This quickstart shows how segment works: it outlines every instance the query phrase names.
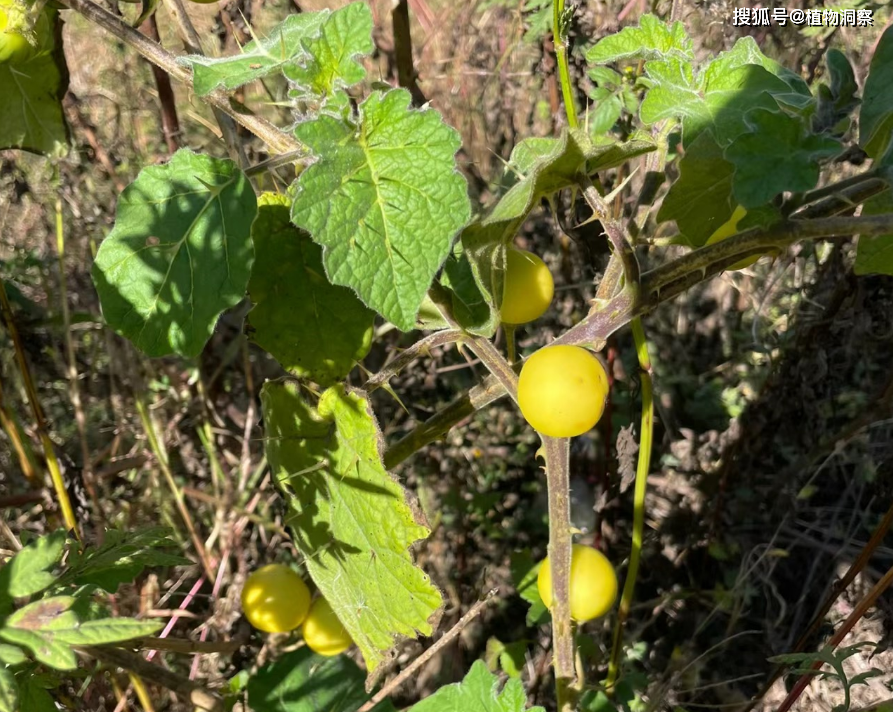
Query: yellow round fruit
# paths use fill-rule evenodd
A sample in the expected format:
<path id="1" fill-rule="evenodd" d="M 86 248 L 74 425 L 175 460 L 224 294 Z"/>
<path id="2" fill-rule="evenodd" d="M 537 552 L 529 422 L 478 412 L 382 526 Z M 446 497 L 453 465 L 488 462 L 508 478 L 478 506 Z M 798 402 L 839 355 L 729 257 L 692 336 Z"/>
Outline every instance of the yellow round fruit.
<path id="1" fill-rule="evenodd" d="M 541 258 L 530 252 L 512 248 L 507 251 L 507 262 L 502 302 L 500 312 L 502 321 L 507 324 L 525 324 L 538 318 L 548 309 L 554 294 L 554 282 L 550 271 Z"/>
<path id="2" fill-rule="evenodd" d="M 747 212 L 744 207 L 738 205 L 729 220 L 718 228 L 708 239 L 706 244 L 708 245 L 717 243 L 739 232 L 737 225 L 745 216 Z M 745 258 L 731 265 L 726 269 L 733 270 L 739 270 L 751 266 L 759 260 L 762 255 L 753 255 L 755 256 Z"/>
<path id="3" fill-rule="evenodd" d="M 353 643 L 350 636 L 327 601 L 322 598 L 317 598 L 313 603 L 303 624 L 302 633 L 306 644 L 317 654 L 325 656 L 333 656 L 341 653 L 348 649 Z"/>
<path id="4" fill-rule="evenodd" d="M 543 348 L 533 354 L 523 365 L 518 382 L 518 400 L 521 411 L 528 423 L 541 434 L 554 437 L 573 437 L 586 432 L 592 428 L 602 416 L 609 388 L 607 373 L 599 360 L 588 351 L 578 346 L 558 345 Z"/>
<path id="5" fill-rule="evenodd" d="M 301 625 L 310 610 L 310 591 L 300 576 L 285 565 L 277 564 L 270 564 L 254 571 L 246 580 L 241 596 L 242 609 L 249 622 L 257 629 L 270 633 L 278 633 L 290 631 Z"/>
<path id="6" fill-rule="evenodd" d="M 19 64 L 31 58 L 36 52 L 36 48 L 30 44 L 24 35 L 11 26 L 15 24 L 10 22 L 10 14 L 14 8 L 0 6 L 0 63 Z"/>
<path id="7" fill-rule="evenodd" d="M 570 615 L 575 621 L 583 622 L 604 616 L 612 607 L 616 601 L 618 590 L 618 583 L 615 571 L 609 560 L 599 551 L 591 547 L 575 544 L 572 548 L 572 558 L 570 576 Z M 551 609 L 553 600 L 552 589 L 552 578 L 549 559 L 547 556 L 541 564 L 537 580 L 538 590 L 545 605 Z"/>

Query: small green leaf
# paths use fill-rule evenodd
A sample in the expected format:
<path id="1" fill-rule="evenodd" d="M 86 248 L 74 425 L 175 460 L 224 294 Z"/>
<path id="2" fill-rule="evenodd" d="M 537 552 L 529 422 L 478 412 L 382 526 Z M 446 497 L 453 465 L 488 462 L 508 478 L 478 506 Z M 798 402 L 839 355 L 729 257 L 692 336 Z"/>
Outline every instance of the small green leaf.
<path id="1" fill-rule="evenodd" d="M 710 118 L 706 105 L 699 95 L 691 64 L 687 61 L 677 58 L 673 58 L 663 61 L 649 61 L 646 66 L 648 76 L 653 83 L 641 105 L 640 116 L 643 122 L 651 124 L 661 120 L 682 116 L 687 121 L 703 124 L 709 122 Z"/>
<path id="2" fill-rule="evenodd" d="M 19 647 L 4 644 L 0 644 L 0 663 L 11 666 L 20 664 L 28 659 Z"/>
<path id="3" fill-rule="evenodd" d="M 7 618 L 4 625 L 11 628 L 35 631 L 52 630 L 59 625 L 66 627 L 77 623 L 77 618 L 70 610 L 75 602 L 75 598 L 70 596 L 56 596 L 39 599 L 17 610 Z"/>
<path id="4" fill-rule="evenodd" d="M 233 90 L 247 83 L 282 71 L 289 66 L 294 66 L 309 59 L 303 43 L 319 35 L 322 26 L 332 13 L 326 9 L 316 12 L 304 12 L 289 15 L 285 20 L 271 29 L 266 37 L 249 42 L 238 56 L 215 58 L 200 56 L 186 56 L 177 61 L 193 68 L 193 86 L 198 96 L 204 96 L 219 88 Z"/>
<path id="5" fill-rule="evenodd" d="M 19 679 L 20 689 L 21 708 L 20 712 L 59 712 L 52 698 L 43 685 L 38 676 L 30 675 L 23 680 Z"/>
<path id="6" fill-rule="evenodd" d="M 500 692 L 499 687 L 499 678 L 489 672 L 484 661 L 477 660 L 462 682 L 442 687 L 433 694 L 410 708 L 410 712 L 522 712 L 527 709 L 526 695 L 522 683 L 517 679 L 510 679 Z M 542 707 L 529 708 L 531 712 L 545 712 Z"/>
<path id="7" fill-rule="evenodd" d="M 641 17 L 639 27 L 626 27 L 618 33 L 610 35 L 602 39 L 586 52 L 586 60 L 591 64 L 606 64 L 620 61 L 663 59 L 673 57 L 690 61 L 693 57 L 692 43 L 682 23 L 678 21 L 669 26 L 654 15 L 648 14 Z"/>
<path id="8" fill-rule="evenodd" d="M 457 232 L 468 221 L 470 209 L 465 180 L 457 170 L 454 156 L 461 142 L 456 131 L 444 124 L 437 111 L 410 109 L 410 94 L 404 90 L 374 93 L 360 105 L 360 123 L 357 129 L 328 114 L 298 125 L 295 134 L 319 159 L 301 174 L 292 212 L 292 222 L 309 232 L 313 240 L 324 247 L 323 259 L 330 282 L 354 289 L 365 304 L 405 331 L 413 329 L 420 305 Z"/>
<path id="9" fill-rule="evenodd" d="M 19 712 L 19 690 L 12 672 L 3 667 L 0 667 L 0 712 Z"/>
<path id="10" fill-rule="evenodd" d="M 893 133 L 893 26 L 886 29 L 880 39 L 870 65 L 869 73 L 864 86 L 859 122 L 859 143 L 870 157 L 877 159 L 885 153 Z"/>
<path id="11" fill-rule="evenodd" d="M 365 78 L 365 68 L 359 59 L 372 53 L 375 47 L 372 39 L 373 21 L 370 7 L 365 2 L 355 2 L 334 11 L 325 21 L 318 36 L 306 39 L 302 42 L 309 59 L 300 64 L 293 64 L 284 68 L 285 75 L 305 91 L 316 96 L 327 96 L 336 90 L 353 86 Z"/>
<path id="12" fill-rule="evenodd" d="M 330 284 L 323 269 L 321 248 L 291 223 L 288 197 L 265 194 L 252 230 L 256 259 L 248 290 L 254 306 L 247 316 L 249 338 L 276 358 L 285 369 L 297 376 L 305 376 L 325 386 L 345 377 L 368 352 L 372 342 L 374 314 L 347 288 Z"/>
<path id="13" fill-rule="evenodd" d="M 535 562 L 528 550 L 512 553 L 510 566 L 515 587 L 521 598 L 531 604 L 527 614 L 526 620 L 527 626 L 535 626 L 544 624 L 549 620 L 550 614 L 542 600 L 538 590 L 537 581 L 539 569 L 539 562 Z"/>
<path id="14" fill-rule="evenodd" d="M 100 645 L 125 641 L 140 637 L 152 635 L 160 630 L 163 626 L 163 622 L 151 621 L 144 621 L 122 617 L 83 621 L 66 628 L 54 627 L 52 633 L 56 640 L 72 645 Z"/>
<path id="15" fill-rule="evenodd" d="M 249 705 L 254 712 L 318 712 L 324 710 L 343 712 L 352 712 L 360 707 L 369 697 L 364 688 L 364 674 L 349 657 L 342 655 L 327 658 L 315 654 L 305 647 L 284 654 L 273 662 L 262 667 L 249 679 L 247 687 Z M 372 709 L 378 712 L 390 712 L 394 709 L 390 701 L 386 700 Z"/>
<path id="16" fill-rule="evenodd" d="M 42 536 L 26 546 L 6 563 L 0 570 L 0 609 L 2 609 L 4 601 L 8 604 L 12 599 L 36 594 L 53 584 L 57 577 L 51 570 L 60 561 L 67 537 L 63 530 L 58 530 L 50 534 Z"/>
<path id="17" fill-rule="evenodd" d="M 44 634 L 22 629 L 5 627 L 0 629 L 0 638 L 29 650 L 37 661 L 55 669 L 65 671 L 77 669 L 77 659 L 74 652 L 68 644 L 55 640 L 51 634 Z"/>
<path id="18" fill-rule="evenodd" d="M 458 254 L 454 253 L 448 256 L 440 279 L 441 284 L 450 292 L 453 316 L 459 325 L 469 330 L 485 330 L 495 327 L 495 315 L 475 280 L 471 264 L 461 247 L 461 243 L 457 246 Z"/>
<path id="19" fill-rule="evenodd" d="M 168 536 L 171 530 L 163 527 L 149 527 L 131 531 L 109 530 L 105 532 L 103 545 L 99 549 L 87 548 L 84 553 L 72 552 L 68 562 L 68 569 L 59 581 L 81 585 L 93 584 L 113 594 L 121 584 L 133 581 L 146 567 L 187 565 L 193 562 L 175 552 L 182 548 Z"/>
<path id="20" fill-rule="evenodd" d="M 834 139 L 809 133 L 798 118 L 762 109 L 756 109 L 747 115 L 752 132 L 738 136 L 725 152 L 725 158 L 734 164 L 733 191 L 736 201 L 748 209 L 768 202 L 782 191 L 807 191 L 817 184 L 820 171 L 820 161 L 838 154 L 841 149 L 840 143 Z"/>
<path id="21" fill-rule="evenodd" d="M 267 382 L 262 391 L 263 414 L 266 425 L 266 454 L 272 470 L 293 511 L 289 521 L 310 575 L 360 649 L 371 673 L 383 660 L 398 638 L 430 635 L 440 615 L 442 597 L 423 570 L 415 564 L 409 547 L 429 534 L 420 511 L 397 481 L 385 470 L 381 462 L 382 436 L 363 392 L 346 390 L 339 384 L 324 392 L 315 411 L 302 399 L 298 384 L 287 382 Z"/>
<path id="22" fill-rule="evenodd" d="M 176 353 L 185 356 L 197 356 L 209 338 L 220 314 L 243 299 L 254 258 L 249 229 L 256 212 L 256 198 L 247 179 L 232 161 L 199 155 L 181 148 L 166 165 L 146 167 L 119 198 L 114 229 L 101 244 L 92 271 L 106 322 L 150 357 Z"/>
<path id="23" fill-rule="evenodd" d="M 685 241 L 692 247 L 703 246 L 712 233 L 730 218 L 736 207 L 732 199 L 732 180 L 735 167 L 723 158 L 723 152 L 710 131 L 703 131 L 687 149 L 679 164 L 679 177 L 672 185 L 662 204 L 657 216 L 658 223 L 674 220 Z"/>
<path id="24" fill-rule="evenodd" d="M 68 89 L 68 73 L 60 41 L 54 41 L 52 49 L 40 52 L 20 65 L 4 61 L 0 65 L 0 149 L 15 148 L 57 157 L 65 154 L 68 149 L 69 130 L 64 117 L 61 101 Z M 57 22 L 57 12 L 53 10 L 44 10 L 42 22 L 47 22 L 51 27 Z M 61 39 L 61 34 L 48 29 L 51 36 Z"/>
<path id="25" fill-rule="evenodd" d="M 893 233 L 885 235 L 873 236 L 860 236 L 853 271 L 858 275 L 873 274 L 880 274 L 893 275 Z M 862 216 L 893 213 L 893 191 L 887 190 L 863 203 Z"/>

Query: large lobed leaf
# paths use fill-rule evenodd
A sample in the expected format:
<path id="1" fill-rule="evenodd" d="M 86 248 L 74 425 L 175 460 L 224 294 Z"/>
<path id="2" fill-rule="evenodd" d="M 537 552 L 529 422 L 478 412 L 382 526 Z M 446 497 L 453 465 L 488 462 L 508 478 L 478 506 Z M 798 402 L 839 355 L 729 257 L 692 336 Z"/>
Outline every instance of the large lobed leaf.
<path id="1" fill-rule="evenodd" d="M 295 134 L 319 159 L 299 176 L 292 214 L 293 223 L 309 232 L 313 240 L 324 247 L 323 263 L 331 283 L 352 288 L 366 304 L 404 331 L 413 329 L 421 303 L 454 238 L 471 215 L 465 180 L 456 169 L 455 156 L 461 142 L 456 131 L 444 124 L 437 111 L 410 109 L 410 94 L 405 89 L 374 93 L 359 106 L 359 124 L 355 126 L 327 114 L 298 125 Z"/>
<path id="2" fill-rule="evenodd" d="M 210 158 L 181 148 L 166 165 L 146 167 L 119 198 L 114 229 L 100 246 L 92 272 L 105 318 L 109 325 L 151 357 L 176 353 L 185 356 L 196 356 L 210 337 L 219 315 L 243 299 L 254 259 L 249 230 L 256 212 L 256 197 L 247 179 L 231 160 Z"/>
<path id="3" fill-rule="evenodd" d="M 641 17 L 639 27 L 626 27 L 618 33 L 603 38 L 587 51 L 586 58 L 590 64 L 605 64 L 623 60 L 658 59 L 667 59 L 673 57 L 690 60 L 693 56 L 692 43 L 682 23 L 678 21 L 669 26 L 654 15 L 647 14 Z"/>
<path id="4" fill-rule="evenodd" d="M 46 9 L 44 13 L 48 21 L 54 28 L 51 46 L 23 63 L 15 64 L 0 61 L 0 149 L 15 148 L 52 156 L 61 156 L 67 152 L 69 134 L 61 103 L 68 89 L 68 72 L 62 48 L 61 27 L 57 27 L 57 11 Z"/>
<path id="5" fill-rule="evenodd" d="M 409 548 L 430 533 L 410 496 L 381 464 L 382 438 L 366 397 L 360 391 L 348 391 L 340 384 L 325 390 L 315 411 L 303 398 L 294 382 L 268 382 L 261 393 L 266 429 L 266 454 L 276 479 L 285 492 L 292 511 L 289 521 L 310 575 L 360 649 L 370 673 L 380 665 L 398 638 L 430 635 L 439 617 L 443 599 L 428 577 L 414 562 Z"/>
<path id="6" fill-rule="evenodd" d="M 291 223 L 288 197 L 264 193 L 252 230 L 256 259 L 248 290 L 254 306 L 248 316 L 248 333 L 251 339 L 275 357 L 284 368 L 296 376 L 305 376 L 326 386 L 343 378 L 368 351 L 372 341 L 374 314 L 347 288 L 330 284 L 323 269 L 321 248 Z"/>

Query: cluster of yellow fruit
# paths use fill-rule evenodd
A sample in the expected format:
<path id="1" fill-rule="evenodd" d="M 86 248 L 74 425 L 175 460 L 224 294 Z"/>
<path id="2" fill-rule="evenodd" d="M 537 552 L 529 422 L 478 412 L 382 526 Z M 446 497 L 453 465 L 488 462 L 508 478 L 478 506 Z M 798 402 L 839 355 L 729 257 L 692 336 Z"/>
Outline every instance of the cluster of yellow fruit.
<path id="1" fill-rule="evenodd" d="M 606 372 L 600 361 L 586 349 L 576 346 L 558 345 L 543 348 L 532 355 L 523 365 L 518 382 L 518 402 L 523 415 L 533 428 L 544 435 L 555 437 L 573 437 L 584 433 L 591 429 L 602 416 L 608 392 L 608 380 Z M 536 254 L 510 247 L 507 254 L 503 296 L 500 308 L 501 319 L 505 324 L 516 325 L 530 322 L 542 315 L 550 305 L 554 294 L 553 278 L 547 266 Z"/>
<path id="2" fill-rule="evenodd" d="M 554 437 L 573 437 L 587 432 L 598 422 L 604 411 L 609 385 L 607 374 L 601 362 L 589 350 L 573 345 L 556 345 L 540 349 L 525 361 L 518 381 L 518 400 L 521 411 L 528 423 L 543 435 Z M 524 324 L 539 318 L 548 308 L 554 295 L 554 282 L 548 267 L 536 254 L 510 247 L 507 256 L 503 296 L 500 308 L 501 322 L 510 325 Z M 618 587 L 616 574 L 609 560 L 596 549 L 581 545 L 573 545 L 570 575 L 570 615 L 576 622 L 583 622 L 601 617 L 609 611 L 616 600 Z M 537 583 L 540 595 L 547 608 L 552 608 L 553 596 L 550 562 L 548 557 L 540 564 Z"/>
<path id="3" fill-rule="evenodd" d="M 250 623 L 259 630 L 270 633 L 288 632 L 301 626 L 303 637 L 308 647 L 318 654 L 325 656 L 332 656 L 342 653 L 354 643 L 328 602 L 321 597 L 311 602 L 310 591 L 300 576 L 288 567 L 280 564 L 270 564 L 251 573 L 246 580 L 241 597 L 242 610 Z"/>

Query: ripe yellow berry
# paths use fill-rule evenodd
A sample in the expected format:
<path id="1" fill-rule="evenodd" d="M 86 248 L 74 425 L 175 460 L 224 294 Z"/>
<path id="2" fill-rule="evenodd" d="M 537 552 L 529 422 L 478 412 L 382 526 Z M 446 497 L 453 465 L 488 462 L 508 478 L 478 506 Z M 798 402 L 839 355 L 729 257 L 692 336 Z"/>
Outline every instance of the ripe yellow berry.
<path id="1" fill-rule="evenodd" d="M 556 437 L 572 437 L 587 432 L 597 423 L 603 413 L 609 386 L 606 372 L 600 361 L 587 350 L 577 346 L 557 345 L 543 348 L 532 355 L 523 365 L 518 382 L 518 402 L 523 415 L 530 425 L 544 435 Z"/>
<path id="2" fill-rule="evenodd" d="M 612 607 L 617 598 L 618 584 L 616 574 L 609 560 L 599 551 L 591 547 L 575 544 L 572 548 L 572 557 L 570 575 L 570 611 L 572 619 L 583 622 L 604 616 Z M 542 562 L 539 570 L 537 582 L 540 595 L 547 608 L 551 609 L 553 600 L 550 560 L 547 556 Z"/>
<path id="3" fill-rule="evenodd" d="M 254 571 L 246 580 L 241 596 L 242 609 L 246 617 L 255 628 L 270 633 L 280 633 L 295 629 L 304 621 L 310 607 L 310 591 L 300 576 L 283 564 L 270 564 Z"/>
<path id="4" fill-rule="evenodd" d="M 327 601 L 322 598 L 317 598 L 313 603 L 303 625 L 302 631 L 303 637 L 308 646 L 319 655 L 332 656 L 342 653 L 354 643 Z"/>

